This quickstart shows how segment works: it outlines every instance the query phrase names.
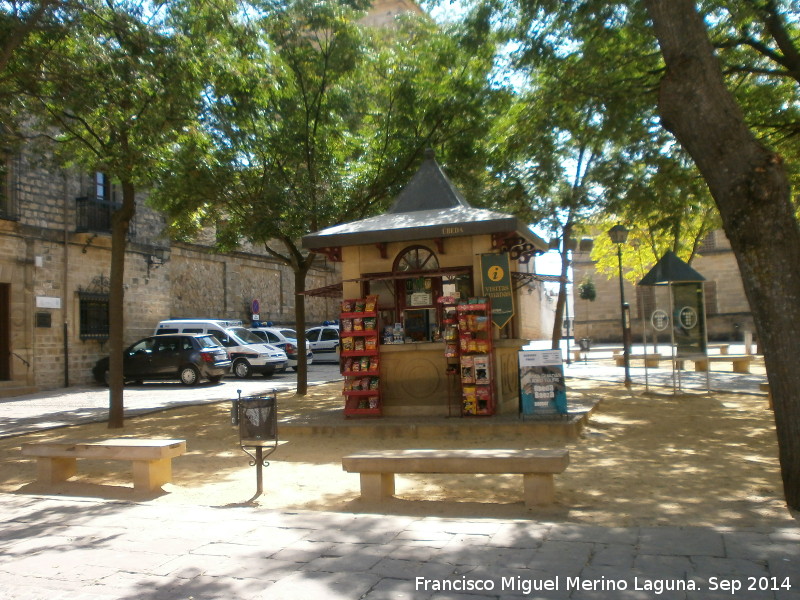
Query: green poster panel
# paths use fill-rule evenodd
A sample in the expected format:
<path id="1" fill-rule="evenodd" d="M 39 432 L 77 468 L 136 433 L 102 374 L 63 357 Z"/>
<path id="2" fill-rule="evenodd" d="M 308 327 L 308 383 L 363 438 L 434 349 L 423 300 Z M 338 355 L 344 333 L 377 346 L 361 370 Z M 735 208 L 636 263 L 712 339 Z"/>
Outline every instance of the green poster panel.
<path id="1" fill-rule="evenodd" d="M 491 298 L 492 314 L 492 322 L 499 328 L 505 326 L 514 314 L 513 291 L 509 258 L 507 254 L 481 254 L 481 270 L 483 289 L 483 295 Z"/>
<path id="2" fill-rule="evenodd" d="M 689 356 L 707 353 L 705 315 L 702 283 L 694 282 L 670 284 L 672 294 L 673 324 L 673 333 L 677 356 Z"/>

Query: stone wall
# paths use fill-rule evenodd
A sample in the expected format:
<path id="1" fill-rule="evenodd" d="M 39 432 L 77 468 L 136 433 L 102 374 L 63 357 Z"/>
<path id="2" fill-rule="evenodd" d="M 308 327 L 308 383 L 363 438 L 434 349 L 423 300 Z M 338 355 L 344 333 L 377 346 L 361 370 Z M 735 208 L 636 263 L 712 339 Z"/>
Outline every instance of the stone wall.
<path id="1" fill-rule="evenodd" d="M 295 326 L 295 296 L 293 272 L 270 257 L 240 254 L 235 256 L 213 254 L 201 247 L 175 245 L 168 266 L 171 289 L 171 313 L 162 318 L 206 318 L 237 319 L 249 323 L 252 315 L 250 311 L 253 299 L 260 302 L 260 321 Z M 306 298 L 307 326 L 338 317 L 339 304 L 336 299 Z M 336 270 L 330 265 L 322 265 L 307 276 L 306 289 L 313 289 L 334 283 L 339 278 Z"/>
<path id="2" fill-rule="evenodd" d="M 549 293 L 542 282 L 535 282 L 524 285 L 517 296 L 520 328 L 520 338 L 528 340 L 542 340 L 551 338 L 555 314 L 555 298 Z"/>
<path id="3" fill-rule="evenodd" d="M 90 184 L 90 176 L 46 170 L 23 154 L 15 160 L 13 192 L 17 205 L 18 220 L 0 220 L 0 284 L 8 285 L 9 307 L 9 380 L 0 380 L 0 393 L 7 394 L 23 387 L 45 389 L 92 383 L 91 367 L 108 352 L 108 342 L 80 337 L 80 292 L 107 292 L 110 273 L 111 241 L 109 233 L 76 233 L 76 197 L 85 196 Z M 273 259 L 255 251 L 221 254 L 204 245 L 171 244 L 164 234 L 164 217 L 147 206 L 140 195 L 126 250 L 125 267 L 124 341 L 128 344 L 152 333 L 158 321 L 171 317 L 200 316 L 249 320 L 249 303 L 257 297 L 264 308 L 261 316 L 283 324 L 294 324 L 294 274 Z M 308 301 L 309 325 L 338 315 L 338 301 L 314 298 Z M 329 265 L 322 263 L 308 276 L 308 289 L 333 284 L 339 274 Z"/>

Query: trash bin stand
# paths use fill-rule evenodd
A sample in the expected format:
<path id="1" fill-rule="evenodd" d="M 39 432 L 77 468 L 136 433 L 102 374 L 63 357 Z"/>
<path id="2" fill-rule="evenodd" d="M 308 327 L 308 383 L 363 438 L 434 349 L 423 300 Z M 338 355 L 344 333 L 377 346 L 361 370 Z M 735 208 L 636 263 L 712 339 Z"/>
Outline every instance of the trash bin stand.
<path id="1" fill-rule="evenodd" d="M 265 458 L 276 450 L 278 444 L 277 423 L 277 394 L 274 389 L 271 393 L 249 397 L 241 397 L 241 392 L 236 400 L 232 401 L 231 425 L 238 426 L 241 449 L 251 458 L 250 465 L 256 466 L 257 484 L 256 493 L 250 501 L 254 500 L 263 493 L 263 475 L 262 468 L 270 464 Z M 253 454 L 248 448 L 254 450 Z M 267 451 L 265 456 L 265 447 Z"/>

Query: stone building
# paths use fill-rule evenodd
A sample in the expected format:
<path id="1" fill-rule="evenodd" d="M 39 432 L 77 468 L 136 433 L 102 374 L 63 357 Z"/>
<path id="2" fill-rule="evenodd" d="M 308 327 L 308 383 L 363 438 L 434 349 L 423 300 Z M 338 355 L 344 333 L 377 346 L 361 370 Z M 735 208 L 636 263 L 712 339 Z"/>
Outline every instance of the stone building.
<path id="1" fill-rule="evenodd" d="M 707 236 L 691 266 L 705 278 L 704 289 L 708 341 L 718 340 L 735 341 L 743 340 L 745 332 L 754 332 L 754 324 L 735 258 L 723 231 L 717 230 Z M 596 273 L 589 253 L 577 251 L 573 254 L 574 334 L 576 338 L 588 337 L 597 342 L 621 342 L 621 317 L 619 279 Z M 634 286 L 626 280 L 624 284 L 624 295 L 631 308 L 633 343 L 641 343 L 643 331 L 647 334 L 649 342 L 653 339 L 654 332 L 647 320 L 655 307 L 668 306 L 667 291 L 663 286 L 651 287 Z M 577 286 L 587 277 L 591 277 L 596 289 L 596 301 L 581 300 L 577 292 Z M 643 269 L 636 279 L 640 280 L 649 269 Z M 660 340 L 664 344 L 669 341 L 663 334 Z"/>
<path id="2" fill-rule="evenodd" d="M 93 363 L 107 352 L 107 318 L 111 247 L 110 216 L 118 196 L 104 174 L 79 174 L 38 168 L 26 152 L 4 157 L 0 193 L 0 394 L 13 395 L 28 391 L 90 383 Z M 261 319 L 287 324 L 294 323 L 293 274 L 273 259 L 255 251 L 221 254 L 213 252 L 209 243 L 173 244 L 163 235 L 164 219 L 139 198 L 128 241 L 125 270 L 125 337 L 127 343 L 152 333 L 159 320 L 174 317 L 199 317 L 249 320 L 251 301 L 258 298 L 262 307 Z M 334 317 L 339 309 L 329 299 L 308 299 L 307 322 L 314 323 Z M 335 270 L 322 259 L 308 277 L 309 288 L 327 285 L 335 279 Z"/>
<path id="3" fill-rule="evenodd" d="M 397 16 L 404 14 L 425 15 L 424 11 L 414 2 L 410 0 L 374 0 L 366 16 L 361 19 L 359 23 L 373 27 L 392 27 Z"/>

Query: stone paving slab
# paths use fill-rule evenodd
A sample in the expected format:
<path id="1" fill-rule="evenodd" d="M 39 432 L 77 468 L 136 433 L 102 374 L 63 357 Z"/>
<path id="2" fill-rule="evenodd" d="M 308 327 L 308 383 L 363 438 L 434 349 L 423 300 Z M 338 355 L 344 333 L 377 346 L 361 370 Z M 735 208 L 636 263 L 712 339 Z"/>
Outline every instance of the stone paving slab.
<path id="1" fill-rule="evenodd" d="M 743 598 L 750 600 L 800 600 L 800 526 L 738 530 L 727 527 L 646 527 L 606 528 L 589 525 L 494 519 L 469 520 L 299 511 L 273 511 L 243 506 L 222 508 L 135 503 L 81 498 L 0 494 L 0 597 L 4 600 L 234 600 L 289 599 L 406 600 L 631 599 L 637 600 Z"/>

